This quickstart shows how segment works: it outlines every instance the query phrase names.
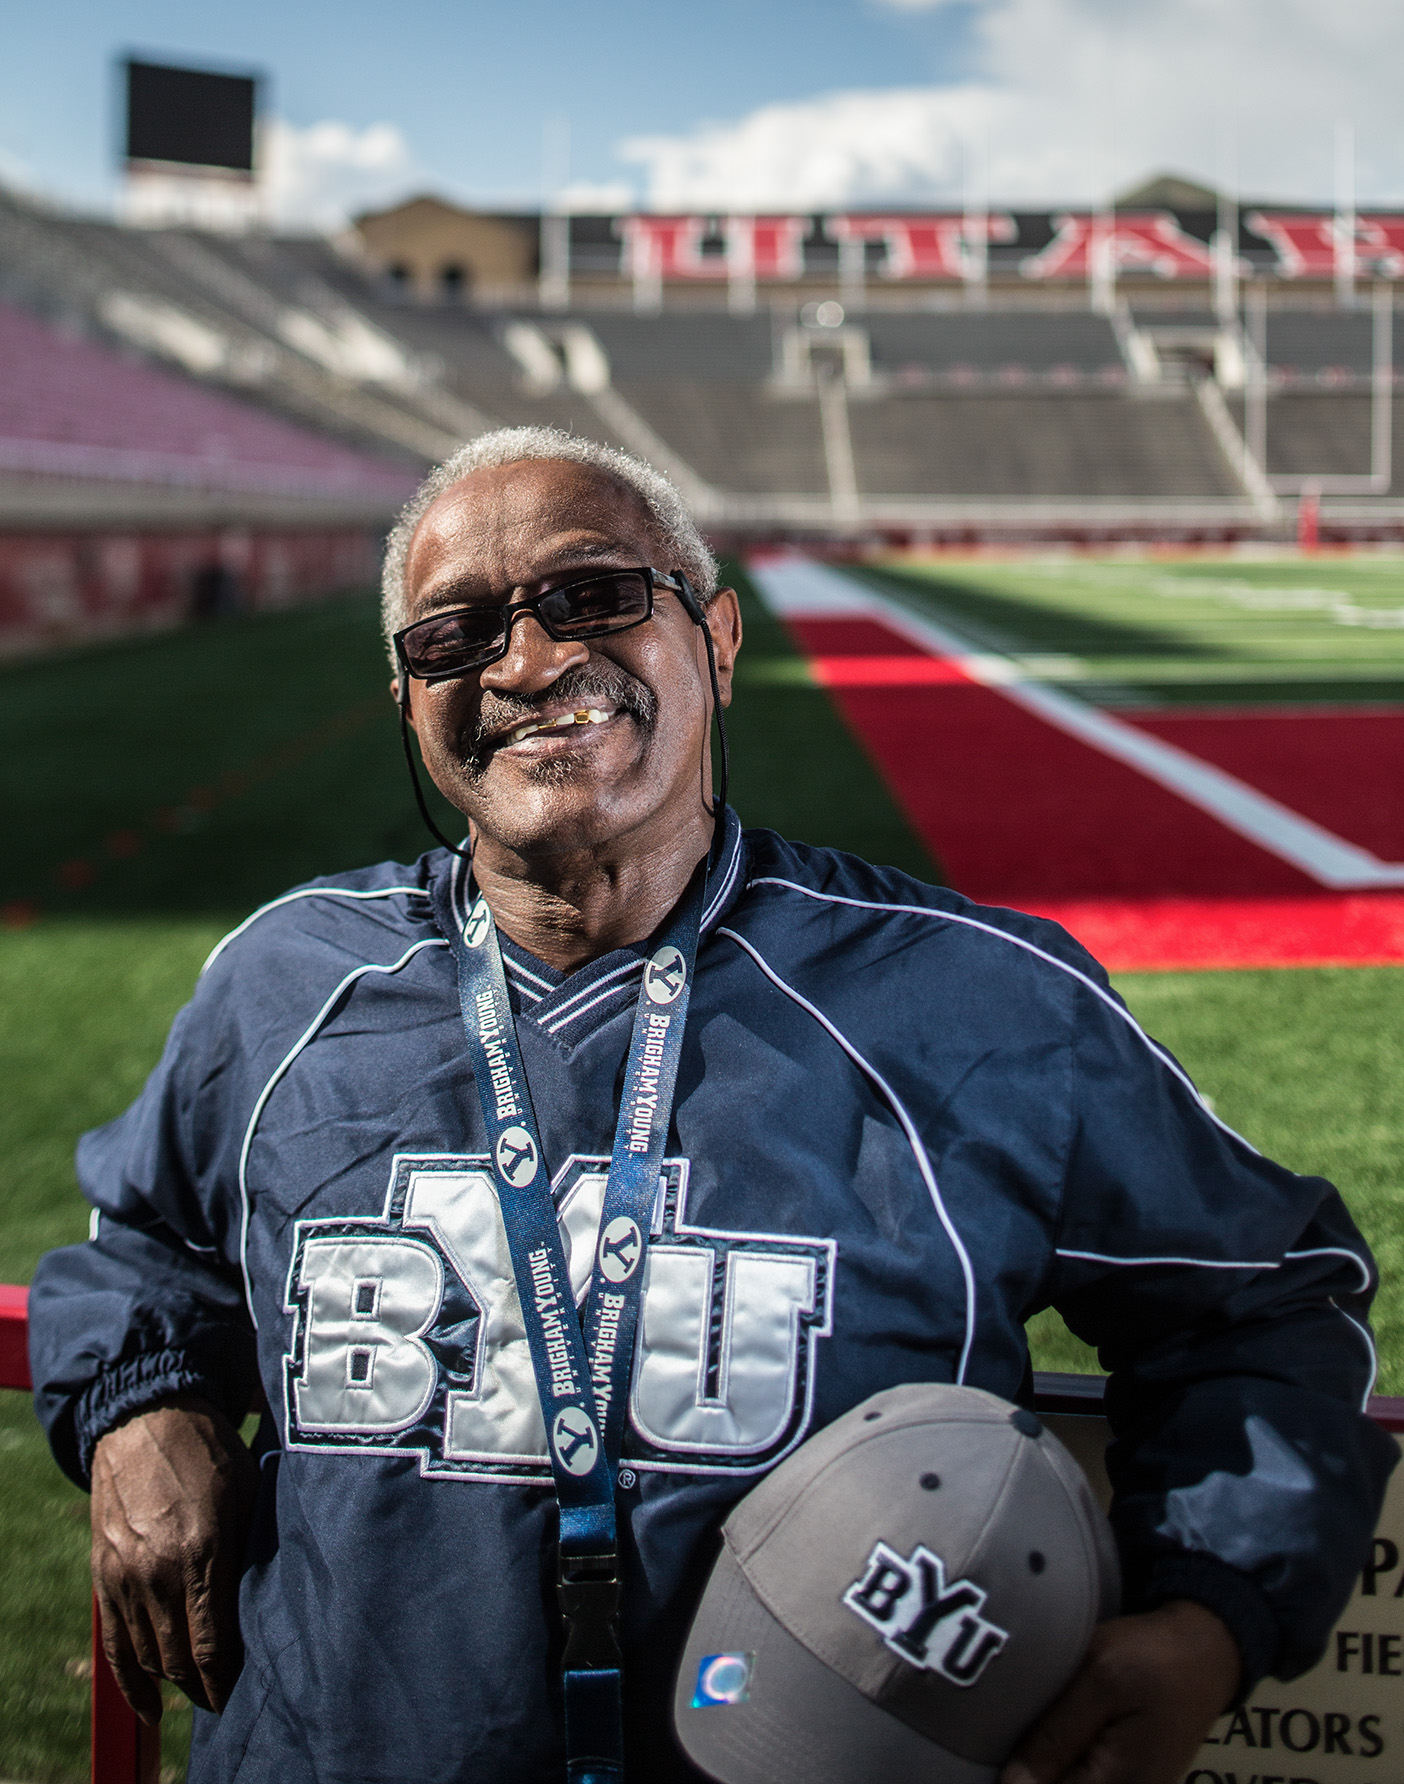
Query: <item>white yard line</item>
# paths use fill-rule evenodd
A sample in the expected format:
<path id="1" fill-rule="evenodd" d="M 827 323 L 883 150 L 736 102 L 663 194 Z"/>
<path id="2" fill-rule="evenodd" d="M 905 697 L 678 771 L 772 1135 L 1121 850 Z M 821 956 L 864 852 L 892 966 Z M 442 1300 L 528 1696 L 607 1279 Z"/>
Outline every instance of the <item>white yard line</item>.
<path id="1" fill-rule="evenodd" d="M 924 618 L 838 568 L 797 556 L 753 563 L 748 572 L 770 609 L 782 617 L 872 617 L 929 653 L 953 660 L 971 679 L 994 690 L 1056 728 L 1140 772 L 1264 850 L 1289 863 L 1322 886 L 1339 891 L 1404 887 L 1404 863 L 1386 862 L 1297 813 L 1234 776 L 1169 743 L 1035 679 L 1005 654 L 973 649 L 968 640 Z"/>

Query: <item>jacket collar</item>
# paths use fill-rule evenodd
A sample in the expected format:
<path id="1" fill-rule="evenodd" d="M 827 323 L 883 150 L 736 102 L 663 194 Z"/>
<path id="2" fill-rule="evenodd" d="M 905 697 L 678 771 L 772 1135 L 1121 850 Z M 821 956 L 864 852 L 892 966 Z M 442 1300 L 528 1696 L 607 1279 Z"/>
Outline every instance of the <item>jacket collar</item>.
<path id="1" fill-rule="evenodd" d="M 615 949 L 565 976 L 499 932 L 504 965 L 515 1010 L 562 1044 L 570 1047 L 632 1003 L 648 952 L 645 945 Z M 726 808 L 721 837 L 709 875 L 702 922 L 703 940 L 716 929 L 744 889 L 744 842 L 741 824 L 733 808 Z M 440 853 L 432 872 L 451 876 L 452 908 L 464 923 L 473 894 L 469 861 Z"/>

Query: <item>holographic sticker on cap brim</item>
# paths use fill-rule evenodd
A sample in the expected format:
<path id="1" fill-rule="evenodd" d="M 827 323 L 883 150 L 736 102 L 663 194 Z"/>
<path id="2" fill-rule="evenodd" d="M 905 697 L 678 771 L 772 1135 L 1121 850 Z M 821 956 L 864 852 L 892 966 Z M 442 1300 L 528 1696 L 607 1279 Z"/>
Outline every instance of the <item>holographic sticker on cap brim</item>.
<path id="1" fill-rule="evenodd" d="M 703 1656 L 699 1663 L 696 1688 L 692 1700 L 692 1708 L 734 1705 L 747 1701 L 755 1657 L 753 1652 L 712 1654 Z"/>

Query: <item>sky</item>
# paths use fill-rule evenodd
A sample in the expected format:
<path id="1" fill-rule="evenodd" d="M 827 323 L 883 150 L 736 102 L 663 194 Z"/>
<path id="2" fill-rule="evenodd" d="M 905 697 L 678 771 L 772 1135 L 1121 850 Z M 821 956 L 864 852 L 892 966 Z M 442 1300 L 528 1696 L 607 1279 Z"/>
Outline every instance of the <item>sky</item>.
<path id="1" fill-rule="evenodd" d="M 123 55 L 266 75 L 262 156 L 273 217 L 286 226 L 336 228 L 351 211 L 427 190 L 488 207 L 534 206 L 547 193 L 578 208 L 780 209 L 897 202 L 958 204 L 969 190 L 1008 205 L 1087 204 L 1167 167 L 1260 198 L 1330 200 L 1340 123 L 1353 130 L 1356 191 L 1361 202 L 1404 202 L 1404 6 L 1397 0 L 806 0 L 418 0 L 412 7 L 371 0 L 246 0 L 220 7 L 173 0 L 11 0 L 0 16 L 0 179 L 84 210 L 110 210 L 117 199 L 118 62 Z"/>

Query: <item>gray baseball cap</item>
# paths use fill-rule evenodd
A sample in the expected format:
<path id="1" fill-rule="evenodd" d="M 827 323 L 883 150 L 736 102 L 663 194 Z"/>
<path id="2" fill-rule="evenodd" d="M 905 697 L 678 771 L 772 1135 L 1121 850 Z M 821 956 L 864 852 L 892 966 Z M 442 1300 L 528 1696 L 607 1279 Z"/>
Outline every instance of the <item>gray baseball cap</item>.
<path id="1" fill-rule="evenodd" d="M 723 1529 L 723 1545 L 692 1625 L 677 1679 L 673 1716 L 681 1743 L 695 1764 L 727 1784 L 989 1784 L 1025 1730 L 1072 1678 L 1097 1622 L 1117 1612 L 1121 1580 L 1110 1528 L 1074 1458 L 1032 1414 L 976 1389 L 910 1384 L 877 1394 L 810 1439 L 734 1508 Z"/>

